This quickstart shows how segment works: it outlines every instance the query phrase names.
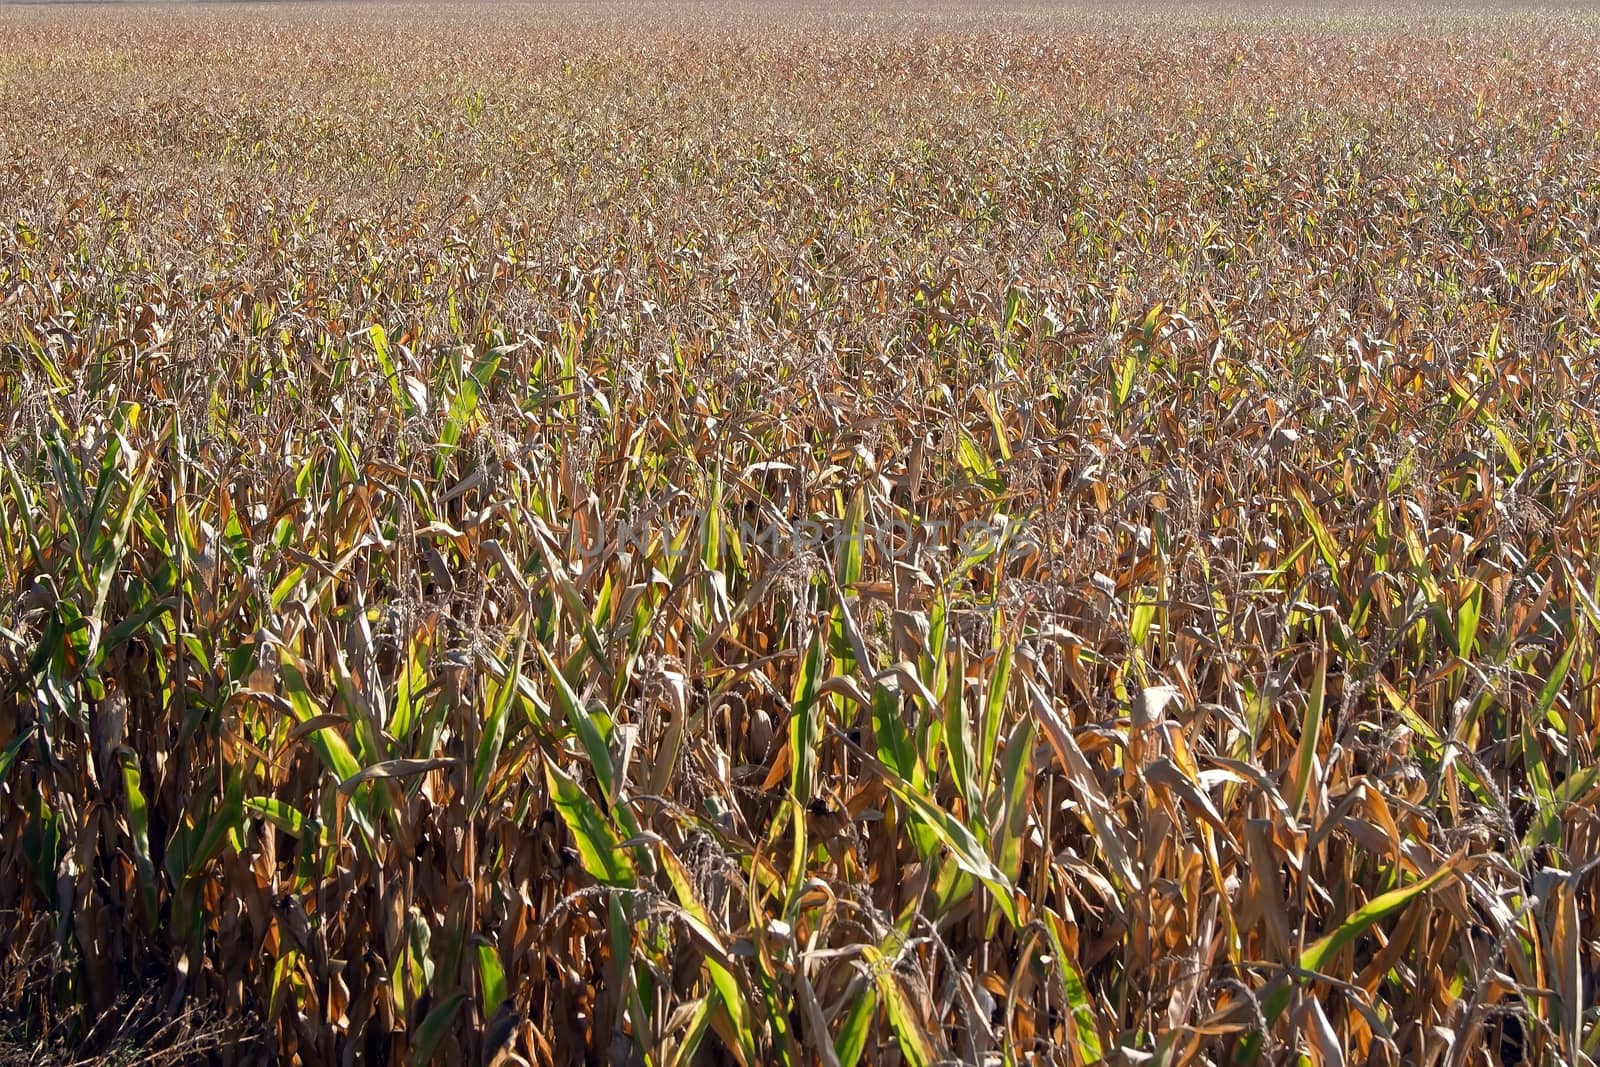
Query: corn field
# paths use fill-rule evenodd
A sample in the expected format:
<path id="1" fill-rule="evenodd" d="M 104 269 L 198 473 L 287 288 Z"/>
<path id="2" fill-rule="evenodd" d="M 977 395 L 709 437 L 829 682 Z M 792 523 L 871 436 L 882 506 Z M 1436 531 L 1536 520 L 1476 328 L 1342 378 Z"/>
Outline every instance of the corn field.
<path id="1" fill-rule="evenodd" d="M 1600 18 L 1583 9 L 976 8 L 949 1 L 784 7 L 747 0 L 618 6 L 3 7 L 0 11 L 0 1062 L 738 1065 L 1151 1064 L 1593 1065 L 1600 1050 Z"/>

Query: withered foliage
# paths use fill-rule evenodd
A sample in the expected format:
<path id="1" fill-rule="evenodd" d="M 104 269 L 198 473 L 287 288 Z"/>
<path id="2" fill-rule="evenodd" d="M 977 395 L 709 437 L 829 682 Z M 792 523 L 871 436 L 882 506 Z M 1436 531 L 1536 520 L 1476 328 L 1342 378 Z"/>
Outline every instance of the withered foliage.
<path id="1" fill-rule="evenodd" d="M 1600 24 L 1587 14 L 1128 11 L 659 7 L 259 7 L 0 10 L 0 972 L 6 1055 L 332 1062 L 735 1064 L 1006 1062 L 1581 1064 L 1596 1056 L 1600 531 Z"/>

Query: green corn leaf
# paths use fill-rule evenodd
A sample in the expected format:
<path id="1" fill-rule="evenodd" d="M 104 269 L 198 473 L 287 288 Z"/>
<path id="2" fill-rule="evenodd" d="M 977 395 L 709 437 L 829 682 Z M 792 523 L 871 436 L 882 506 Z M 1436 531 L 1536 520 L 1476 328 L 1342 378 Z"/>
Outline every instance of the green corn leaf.
<path id="1" fill-rule="evenodd" d="M 854 1067 L 860 1060 L 870 1033 L 878 1002 L 878 995 L 875 987 L 864 990 L 854 998 L 835 1039 L 834 1048 L 840 1067 Z"/>
<path id="2" fill-rule="evenodd" d="M 723 486 L 719 472 L 713 476 L 702 523 L 702 540 L 700 557 L 709 575 L 721 572 L 724 541 L 724 519 L 722 511 Z"/>
<path id="3" fill-rule="evenodd" d="M 1290 491 L 1298 506 L 1302 518 L 1311 531 L 1319 554 L 1330 573 L 1336 585 L 1338 585 L 1341 571 L 1340 554 L 1337 543 L 1305 490 L 1298 483 L 1290 486 Z"/>
<path id="4" fill-rule="evenodd" d="M 890 1026 L 898 1040 L 899 1048 L 906 1063 L 912 1067 L 931 1067 L 940 1059 L 912 1004 L 892 966 L 882 953 L 866 945 L 864 955 L 872 969 L 877 990 L 882 999 Z"/>
<path id="5" fill-rule="evenodd" d="M 381 325 L 374 325 L 369 328 L 368 333 L 383 376 L 389 387 L 396 404 L 397 411 L 403 416 L 415 414 L 416 406 L 408 394 L 394 361 L 387 333 Z"/>
<path id="6" fill-rule="evenodd" d="M 1310 786 L 1324 713 L 1328 659 L 1327 649 L 1323 647 L 1318 652 L 1294 763 L 1294 781 L 1288 810 L 1298 818 L 1301 814 Z"/>
<path id="7" fill-rule="evenodd" d="M 1350 915 L 1334 932 L 1320 939 L 1304 951 L 1298 964 L 1305 971 L 1318 971 L 1327 959 L 1354 940 L 1373 925 L 1397 913 L 1413 900 L 1455 876 L 1455 862 L 1447 862 L 1426 878 L 1376 897 Z"/>
<path id="8" fill-rule="evenodd" d="M 813 797 L 815 771 L 821 732 L 821 710 L 817 691 L 820 683 L 825 649 L 821 634 L 814 634 L 796 677 L 792 704 L 793 710 L 790 722 L 791 766 L 791 794 L 803 804 Z"/>
<path id="9" fill-rule="evenodd" d="M 305 827 L 305 817 L 300 811 L 290 804 L 273 797 L 259 796 L 248 798 L 244 801 L 244 809 L 251 814 L 262 819 L 286 833 L 297 838 L 301 837 Z"/>
<path id="10" fill-rule="evenodd" d="M 1052 957 L 1051 964 L 1060 980 L 1072 1021 L 1071 1034 L 1077 1055 L 1077 1063 L 1098 1064 L 1104 1061 L 1104 1050 L 1095 1020 L 1096 1014 L 1075 959 L 1067 950 L 1067 944 L 1062 934 L 1062 920 L 1052 912 L 1046 914 L 1041 924 L 1049 940 Z"/>
<path id="11" fill-rule="evenodd" d="M 623 782 L 611 752 L 608 738 L 585 703 L 567 681 L 567 676 L 556 664 L 545 648 L 535 640 L 535 649 L 550 676 L 557 695 L 557 703 L 579 738 L 599 782 L 607 810 L 627 837 L 631 839 L 640 833 L 635 816 L 623 799 Z"/>
<path id="12" fill-rule="evenodd" d="M 417 632 L 407 647 L 403 664 L 397 678 L 393 711 L 388 727 L 389 732 L 402 745 L 401 751 L 405 751 L 405 745 L 421 720 L 423 711 L 422 694 L 427 686 L 424 658 L 427 639 L 423 633 Z"/>
<path id="13" fill-rule="evenodd" d="M 862 576 L 866 538 L 865 527 L 865 491 L 859 488 L 853 496 L 844 516 L 836 565 L 836 576 L 840 590 L 849 594 L 860 581 Z"/>
<path id="14" fill-rule="evenodd" d="M 361 768 L 344 738 L 330 725 L 311 732 L 307 739 L 313 750 L 340 781 L 354 776 Z M 320 715 L 304 677 L 298 666 L 285 655 L 279 664 L 283 690 L 298 723 L 309 722 Z"/>
<path id="15" fill-rule="evenodd" d="M 1538 696 L 1531 717 L 1534 721 L 1545 720 L 1551 727 L 1564 732 L 1567 728 L 1567 724 L 1561 716 L 1554 714 L 1556 702 L 1569 674 L 1574 655 L 1578 645 L 1578 640 L 1574 638 L 1568 645 L 1553 667 Z"/>
<path id="16" fill-rule="evenodd" d="M 230 774 L 223 801 L 198 830 L 197 842 L 189 856 L 182 880 L 186 883 L 199 876 L 207 865 L 221 850 L 228 837 L 242 829 L 243 811 L 243 773 Z"/>
<path id="17" fill-rule="evenodd" d="M 721 1005 L 715 996 L 705 996 L 692 1001 L 692 1015 L 682 1038 L 672 1051 L 670 1058 L 666 1061 L 667 1067 L 683 1067 L 694 1062 L 705 1035 L 709 1029 L 716 1011 Z"/>
<path id="18" fill-rule="evenodd" d="M 957 441 L 957 459 L 962 469 L 971 481 L 993 492 L 998 492 L 1004 490 L 1004 484 L 995 465 L 972 438 L 963 431 L 959 431 Z"/>
<path id="19" fill-rule="evenodd" d="M 485 1019 L 492 1017 L 507 997 L 507 981 L 498 951 L 492 942 L 481 936 L 476 936 L 473 940 L 476 952 L 476 969 L 479 982 L 480 998 L 480 1014 Z"/>
<path id="20" fill-rule="evenodd" d="M 1012 881 L 1020 876 L 1024 841 L 1029 823 L 1032 757 L 1037 728 L 1032 720 L 1024 718 L 1017 723 L 1007 744 L 1001 769 L 1000 790 L 996 797 L 1000 802 L 993 850 L 998 868 Z"/>
<path id="21" fill-rule="evenodd" d="M 965 681 L 965 657 L 958 643 L 952 655 L 951 677 L 943 693 L 943 711 L 945 727 L 945 740 L 951 776 L 969 815 L 979 810 L 978 789 L 976 781 L 976 747 L 973 727 L 968 711 Z"/>
<path id="22" fill-rule="evenodd" d="M 906 728 L 898 693 L 880 684 L 873 689 L 871 711 L 874 737 L 877 748 L 877 758 L 898 776 L 909 781 L 916 781 L 919 765 L 909 732 Z"/>
<path id="23" fill-rule="evenodd" d="M 1524 852 L 1530 851 L 1541 844 L 1555 843 L 1560 840 L 1562 816 L 1567 813 L 1569 806 L 1579 802 L 1600 780 L 1600 767 L 1590 766 L 1572 774 L 1553 789 L 1548 801 L 1543 802 L 1535 815 L 1523 841 Z"/>
<path id="24" fill-rule="evenodd" d="M 148 805 L 142 789 L 138 758 L 132 749 L 123 746 L 116 750 L 116 757 L 121 767 L 126 805 L 127 824 L 134 851 L 135 866 L 140 888 L 140 899 L 146 923 L 153 927 L 157 916 L 157 893 L 156 876 L 149 845 L 149 816 Z"/>
<path id="25" fill-rule="evenodd" d="M 1455 634 L 1456 653 L 1462 660 L 1470 660 L 1474 653 L 1484 594 L 1483 585 L 1473 581 L 1471 592 L 1462 599 L 1457 611 Z"/>
<path id="26" fill-rule="evenodd" d="M 598 807 L 578 783 L 547 760 L 544 769 L 551 800 L 571 833 L 584 869 L 599 883 L 616 888 L 628 888 L 634 885 L 637 875 L 633 862 L 625 850 L 620 847 L 620 840 Z"/>
<path id="27" fill-rule="evenodd" d="M 32 735 L 31 731 L 20 734 L 12 740 L 0 754 L 0 784 L 3 784 L 7 776 L 18 760 L 20 752 Z"/>
<path id="28" fill-rule="evenodd" d="M 118 647 L 156 620 L 172 612 L 176 606 L 176 599 L 169 598 L 148 604 L 121 622 L 107 630 L 101 639 L 100 646 L 102 652 L 108 652 Z"/>
<path id="29" fill-rule="evenodd" d="M 413 1043 L 413 1054 L 411 1062 L 418 1067 L 426 1067 L 433 1059 L 439 1047 L 455 1024 L 457 1014 L 469 995 L 464 990 L 457 990 L 433 1007 L 416 1031 Z"/>
<path id="30" fill-rule="evenodd" d="M 887 774 L 885 768 L 885 783 L 890 790 L 910 811 L 912 815 L 927 826 L 947 849 L 960 869 L 978 879 L 988 886 L 997 905 L 1014 927 L 1018 922 L 1015 898 L 1016 891 L 1010 880 L 994 865 L 973 833 L 950 814 L 916 791 L 905 780 Z"/>
<path id="31" fill-rule="evenodd" d="M 1305 949 L 1297 963 L 1301 972 L 1316 973 L 1334 955 L 1359 937 L 1374 925 L 1398 913 L 1412 902 L 1455 876 L 1458 860 L 1454 859 L 1442 864 L 1432 875 L 1376 897 L 1352 913 L 1332 932 Z M 1287 1006 L 1292 995 L 1293 985 L 1285 984 L 1268 996 L 1262 1005 L 1268 1024 L 1274 1023 Z"/>
<path id="32" fill-rule="evenodd" d="M 1523 842 L 1525 852 L 1542 844 L 1553 844 L 1559 840 L 1562 828 L 1562 817 L 1568 806 L 1585 793 L 1600 769 L 1592 766 L 1568 774 L 1559 785 L 1554 787 L 1538 736 L 1538 727 L 1541 722 L 1562 734 L 1567 731 L 1567 724 L 1556 708 L 1557 699 L 1567 679 L 1579 640 L 1573 639 L 1554 666 L 1540 693 L 1530 714 L 1523 719 L 1521 742 L 1524 766 L 1535 801 L 1535 811 Z"/>
<path id="33" fill-rule="evenodd" d="M 898 693 L 880 685 L 873 689 L 871 715 L 877 758 L 898 777 L 909 782 L 914 790 L 922 791 L 927 773 L 918 759 L 910 733 L 906 727 Z M 919 856 L 926 857 L 932 854 L 938 842 L 931 828 L 917 820 L 912 820 L 908 829 Z"/>
<path id="34" fill-rule="evenodd" d="M 984 706 L 981 726 L 982 742 L 978 765 L 982 778 L 982 792 L 987 793 L 992 778 L 998 740 L 1003 724 L 1004 704 L 1010 682 L 1013 646 L 1009 643 L 997 638 L 999 646 L 994 667 L 990 675 Z M 999 633 L 999 623 L 997 619 L 995 632 Z"/>
<path id="35" fill-rule="evenodd" d="M 730 959 L 720 937 L 713 931 L 710 917 L 696 895 L 691 874 L 673 852 L 663 844 L 658 852 L 661 868 L 666 874 L 681 907 L 698 936 L 702 946 L 707 947 L 706 964 L 715 988 L 722 999 L 732 1021 L 738 1026 L 747 1059 L 755 1063 L 756 1050 L 745 1027 L 745 995 L 728 963 Z"/>
<path id="36" fill-rule="evenodd" d="M 515 637 L 508 665 L 509 673 L 498 687 L 488 715 L 482 725 L 478 748 L 471 770 L 468 810 L 469 817 L 476 814 L 483 802 L 492 776 L 497 767 L 501 750 L 507 734 L 511 707 L 514 701 L 527 639 L 527 617 L 524 615 Z"/>

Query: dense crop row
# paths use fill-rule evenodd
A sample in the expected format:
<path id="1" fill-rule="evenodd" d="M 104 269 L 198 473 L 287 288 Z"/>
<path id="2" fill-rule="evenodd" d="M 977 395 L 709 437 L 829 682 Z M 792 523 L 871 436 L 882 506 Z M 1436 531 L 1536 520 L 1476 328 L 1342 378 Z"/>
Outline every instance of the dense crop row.
<path id="1" fill-rule="evenodd" d="M 1600 26 L 1586 16 L 1009 12 L 658 8 L 622 16 L 605 8 L 16 9 L 0 12 L 0 956 L 1 1054 L 218 1051 L 226 1060 L 694 1063 L 1176 1062 L 1572 1063 L 1596 1056 L 1600 527 Z"/>

